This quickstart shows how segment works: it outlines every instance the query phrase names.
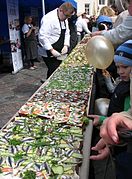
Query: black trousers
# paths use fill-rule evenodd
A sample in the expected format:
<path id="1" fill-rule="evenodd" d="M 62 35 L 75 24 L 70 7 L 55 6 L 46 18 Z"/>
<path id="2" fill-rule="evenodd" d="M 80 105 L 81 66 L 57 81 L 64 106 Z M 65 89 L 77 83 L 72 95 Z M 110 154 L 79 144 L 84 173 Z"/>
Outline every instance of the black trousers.
<path id="1" fill-rule="evenodd" d="M 120 154 L 116 156 L 116 175 L 117 179 L 126 179 L 124 178 L 128 179 L 132 179 L 132 153 L 124 152 L 120 153 Z"/>
<path id="2" fill-rule="evenodd" d="M 47 74 L 47 80 L 49 78 L 54 71 L 58 68 L 62 61 L 61 60 L 57 60 L 57 58 L 55 57 L 43 57 L 43 59 L 48 69 Z"/>

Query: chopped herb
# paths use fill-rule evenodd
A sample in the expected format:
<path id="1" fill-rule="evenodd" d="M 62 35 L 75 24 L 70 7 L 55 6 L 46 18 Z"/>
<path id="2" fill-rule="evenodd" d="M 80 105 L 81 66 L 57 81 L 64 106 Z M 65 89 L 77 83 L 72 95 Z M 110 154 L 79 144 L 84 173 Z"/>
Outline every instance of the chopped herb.
<path id="1" fill-rule="evenodd" d="M 17 139 L 10 139 L 9 142 L 10 145 L 15 145 L 13 146 L 19 145 L 23 142 L 22 141 Z"/>
<path id="2" fill-rule="evenodd" d="M 22 159 L 25 154 L 23 153 L 19 153 L 21 152 L 17 153 L 14 155 L 14 161 L 16 162 L 21 159 Z"/>
<path id="3" fill-rule="evenodd" d="M 82 120 L 83 123 L 87 125 L 89 124 L 89 119 L 87 117 L 83 117 Z"/>
<path id="4" fill-rule="evenodd" d="M 23 175 L 22 179 L 36 179 L 36 172 L 32 171 L 33 170 L 28 170 L 24 172 L 24 177 Z"/>

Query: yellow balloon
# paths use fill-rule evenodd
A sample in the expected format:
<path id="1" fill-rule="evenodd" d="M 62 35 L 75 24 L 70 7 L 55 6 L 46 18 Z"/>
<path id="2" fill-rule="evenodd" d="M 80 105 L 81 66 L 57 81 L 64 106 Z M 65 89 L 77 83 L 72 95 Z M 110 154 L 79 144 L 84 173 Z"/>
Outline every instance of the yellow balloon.
<path id="1" fill-rule="evenodd" d="M 101 69 L 105 69 L 112 63 L 114 56 L 114 48 L 112 44 L 108 39 L 101 35 L 97 35 L 99 36 L 95 36 L 91 38 L 88 42 L 86 46 L 86 52 L 85 50 L 87 61 L 88 59 L 88 62 L 96 68 Z"/>

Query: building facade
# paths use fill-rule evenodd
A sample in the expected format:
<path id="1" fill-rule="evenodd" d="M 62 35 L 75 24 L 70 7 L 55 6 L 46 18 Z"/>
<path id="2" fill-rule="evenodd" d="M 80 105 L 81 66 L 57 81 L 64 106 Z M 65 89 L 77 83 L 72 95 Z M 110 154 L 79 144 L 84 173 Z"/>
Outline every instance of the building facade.
<path id="1" fill-rule="evenodd" d="M 76 0 L 77 4 L 77 11 L 78 13 L 82 12 L 86 12 L 87 14 L 91 16 L 92 15 L 98 15 L 99 10 L 104 6 L 109 5 L 109 1 L 107 0 Z"/>

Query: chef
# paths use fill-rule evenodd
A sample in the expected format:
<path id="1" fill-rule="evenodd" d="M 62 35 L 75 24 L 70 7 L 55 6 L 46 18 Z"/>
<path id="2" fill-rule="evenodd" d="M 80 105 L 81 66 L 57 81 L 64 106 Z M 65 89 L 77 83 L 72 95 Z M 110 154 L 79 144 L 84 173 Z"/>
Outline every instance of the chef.
<path id="1" fill-rule="evenodd" d="M 67 19 L 71 17 L 71 16 L 74 12 L 74 8 L 71 3 L 67 2 L 64 2 L 60 7 L 55 9 L 56 10 L 51 11 L 42 17 L 40 30 L 39 31 L 39 36 L 38 34 L 40 46 L 39 49 L 39 54 L 42 56 L 45 63 L 48 69 L 47 74 L 47 78 L 58 68 L 62 61 L 62 58 L 60 58 L 66 54 L 67 54 L 69 45 L 70 43 L 70 37 L 68 23 Z"/>

